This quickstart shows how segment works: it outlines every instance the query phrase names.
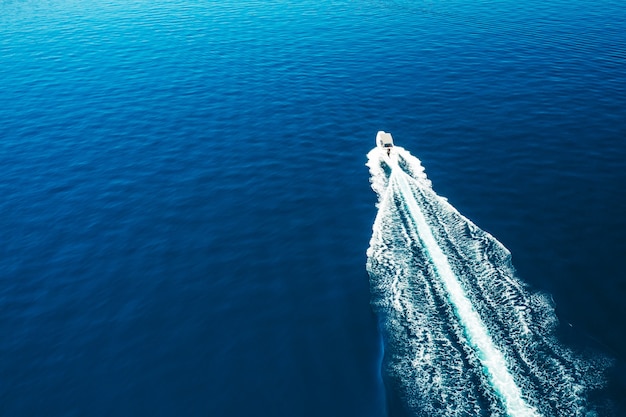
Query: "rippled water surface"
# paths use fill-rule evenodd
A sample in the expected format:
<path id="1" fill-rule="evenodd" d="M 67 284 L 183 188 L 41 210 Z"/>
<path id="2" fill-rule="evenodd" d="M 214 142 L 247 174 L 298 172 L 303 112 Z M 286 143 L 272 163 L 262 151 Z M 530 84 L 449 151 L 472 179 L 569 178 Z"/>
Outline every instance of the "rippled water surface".
<path id="1" fill-rule="evenodd" d="M 0 303 L 0 414 L 9 416 L 192 415 L 229 416 L 403 416 L 433 407 L 432 397 L 397 378 L 382 358 L 391 351 L 382 314 L 373 314 L 381 293 L 370 287 L 366 255 L 379 209 L 366 164 L 377 130 L 391 131 L 395 141 L 420 159 L 437 194 L 511 252 L 516 280 L 529 287 L 524 294 L 540 294 L 558 322 L 549 343 L 581 360 L 562 372 L 583 383 L 582 363 L 602 370 L 602 383 L 589 389 L 584 397 L 598 416 L 626 415 L 625 276 L 622 264 L 626 226 L 626 52 L 626 9 L 620 1 L 398 1 L 116 1 L 14 0 L 0 2 Z M 482 396 L 480 373 L 466 389 L 486 404 L 493 400 Z M 560 401 L 537 408 L 558 416 Z M 513 322 L 486 322 L 500 333 Z M 504 352 L 520 352 L 514 336 Z M 416 364 L 414 372 L 427 372 L 428 366 Z M 431 363 L 451 363 L 439 355 Z M 476 308 L 487 309 L 469 295 Z"/>

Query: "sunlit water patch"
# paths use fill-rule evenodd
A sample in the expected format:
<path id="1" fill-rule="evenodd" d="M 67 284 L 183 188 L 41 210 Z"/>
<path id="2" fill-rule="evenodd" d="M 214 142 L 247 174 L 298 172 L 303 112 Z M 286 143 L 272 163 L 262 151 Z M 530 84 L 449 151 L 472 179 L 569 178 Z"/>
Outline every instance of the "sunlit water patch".
<path id="1" fill-rule="evenodd" d="M 405 408 L 414 415 L 435 416 L 596 416 L 593 405 L 587 400 L 589 392 L 602 386 L 606 360 L 583 358 L 559 343 L 554 334 L 558 322 L 550 299 L 546 294 L 533 293 L 516 277 L 509 251 L 490 234 L 480 229 L 434 192 L 419 160 L 400 147 L 395 147 L 390 157 L 376 147 L 368 155 L 372 187 L 379 197 L 378 211 L 368 252 L 367 268 L 370 276 L 374 307 L 380 319 L 385 345 L 384 366 L 389 388 L 401 399 Z"/>

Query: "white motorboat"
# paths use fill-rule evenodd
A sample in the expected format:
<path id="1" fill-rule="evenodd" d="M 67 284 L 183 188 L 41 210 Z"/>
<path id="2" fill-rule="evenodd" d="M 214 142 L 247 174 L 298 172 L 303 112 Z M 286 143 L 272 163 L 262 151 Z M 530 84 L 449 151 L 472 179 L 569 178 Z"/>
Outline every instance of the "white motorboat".
<path id="1" fill-rule="evenodd" d="M 387 155 L 389 156 L 394 145 L 393 144 L 393 139 L 391 134 L 383 131 L 378 131 L 376 138 L 376 142 L 377 146 L 384 150 L 386 150 Z"/>

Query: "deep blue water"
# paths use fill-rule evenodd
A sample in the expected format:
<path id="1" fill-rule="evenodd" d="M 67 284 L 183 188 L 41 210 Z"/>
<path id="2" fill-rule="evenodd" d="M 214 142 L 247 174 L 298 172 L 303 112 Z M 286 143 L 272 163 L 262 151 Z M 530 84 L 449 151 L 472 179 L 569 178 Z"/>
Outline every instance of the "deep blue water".
<path id="1" fill-rule="evenodd" d="M 399 416 L 406 412 L 385 377 L 379 318 L 373 314 L 366 255 L 377 210 L 366 161 L 378 129 L 392 132 L 396 142 L 420 158 L 436 192 L 509 249 L 520 280 L 551 297 L 561 326 L 556 330 L 561 344 L 586 356 L 609 361 L 604 388 L 587 395 L 599 415 L 626 415 L 625 239 L 626 225 L 626 7 L 618 0 L 441 2 L 425 1 L 187 1 L 92 2 L 15 0 L 0 2 L 0 330 L 0 414 L 8 416 L 196 416 Z"/>

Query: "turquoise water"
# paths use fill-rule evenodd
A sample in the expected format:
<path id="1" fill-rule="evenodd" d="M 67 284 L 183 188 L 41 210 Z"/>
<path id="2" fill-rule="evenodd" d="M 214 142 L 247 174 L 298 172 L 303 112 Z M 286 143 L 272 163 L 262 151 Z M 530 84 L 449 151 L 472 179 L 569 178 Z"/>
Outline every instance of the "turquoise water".
<path id="1" fill-rule="evenodd" d="M 525 288 L 522 299 L 538 293 L 553 329 L 550 343 L 577 359 L 562 371 L 585 389 L 574 396 L 599 416 L 626 414 L 624 329 L 626 282 L 621 262 L 624 252 L 626 98 L 626 11 L 621 2 L 401 1 L 132 2 L 55 0 L 43 3 L 25 0 L 0 3 L 0 237 L 0 333 L 0 415 L 98 416 L 119 415 L 402 416 L 463 404 L 452 392 L 449 403 L 439 404 L 418 385 L 388 367 L 393 341 L 378 306 L 384 300 L 365 269 L 376 218 L 381 216 L 366 164 L 377 130 L 391 131 L 397 143 L 420 159 L 438 196 L 446 196 L 453 209 L 510 250 L 515 280 Z M 450 386 L 464 385 L 484 415 L 503 413 L 502 402 L 474 361 L 458 369 L 475 379 L 450 378 Z M 488 307 L 467 283 L 468 298 L 486 323 L 493 344 L 506 353 L 525 351 L 519 340 L 497 338 L 515 329 L 513 322 L 485 319 L 501 305 Z M 551 416 L 574 410 L 558 399 L 547 405 L 536 399 L 541 380 L 528 367 L 519 389 L 526 403 Z M 442 313 L 425 331 L 435 334 L 456 315 Z M 417 293 L 410 304 L 429 311 Z M 533 330 L 543 323 L 531 314 L 528 324 Z M 460 243 L 451 234 L 441 247 Z M 507 359 L 511 376 L 519 359 Z M 432 363 L 451 364 L 442 353 Z M 445 239 L 439 228 L 430 227 L 434 237 Z"/>

